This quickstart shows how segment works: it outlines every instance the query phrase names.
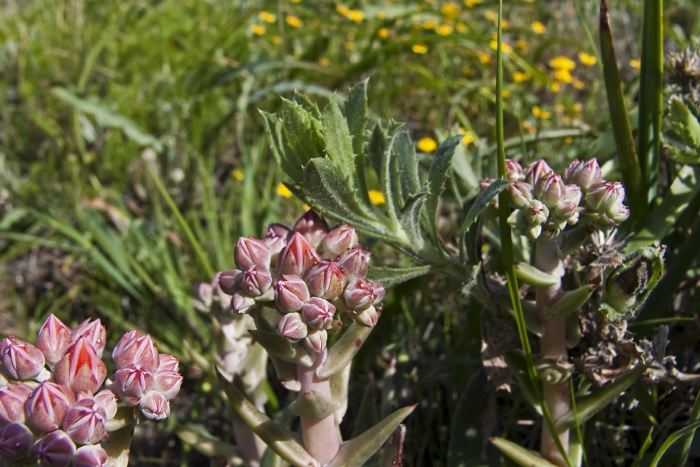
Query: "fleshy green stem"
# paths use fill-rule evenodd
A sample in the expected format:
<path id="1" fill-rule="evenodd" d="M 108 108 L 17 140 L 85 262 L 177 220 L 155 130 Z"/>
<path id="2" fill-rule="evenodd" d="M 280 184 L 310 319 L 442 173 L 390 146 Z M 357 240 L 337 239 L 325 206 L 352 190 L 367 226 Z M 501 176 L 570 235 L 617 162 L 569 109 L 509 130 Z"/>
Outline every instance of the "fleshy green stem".
<path id="1" fill-rule="evenodd" d="M 330 463 L 338 452 L 340 444 L 339 430 L 335 423 L 334 413 L 320 419 L 315 419 L 301 416 L 301 430 L 305 449 L 322 465 Z M 332 398 L 331 388 L 329 379 L 321 379 L 316 375 L 316 371 L 323 361 L 320 357 L 312 367 L 306 367 L 297 364 L 297 376 L 301 386 L 300 390 L 301 394 L 313 392 L 328 399 Z"/>
<path id="2" fill-rule="evenodd" d="M 550 362 L 558 362 L 567 359 L 565 324 L 565 318 L 556 318 L 545 321 L 544 332 L 541 342 L 541 354 L 544 360 Z M 535 255 L 535 267 L 553 276 L 561 278 L 564 270 L 563 265 L 558 255 L 558 240 L 541 239 L 537 241 Z M 551 383 L 543 382 L 543 398 L 549 409 L 553 420 L 555 421 L 570 411 L 570 399 L 568 383 L 564 382 Z M 562 293 L 561 281 L 553 285 L 537 287 L 536 292 L 537 308 L 540 316 L 544 316 L 547 309 Z M 543 423 L 541 439 L 541 454 L 556 465 L 566 465 L 554 439 L 547 427 Z M 569 429 L 561 429 L 557 431 L 559 439 L 564 450 L 568 451 Z"/>

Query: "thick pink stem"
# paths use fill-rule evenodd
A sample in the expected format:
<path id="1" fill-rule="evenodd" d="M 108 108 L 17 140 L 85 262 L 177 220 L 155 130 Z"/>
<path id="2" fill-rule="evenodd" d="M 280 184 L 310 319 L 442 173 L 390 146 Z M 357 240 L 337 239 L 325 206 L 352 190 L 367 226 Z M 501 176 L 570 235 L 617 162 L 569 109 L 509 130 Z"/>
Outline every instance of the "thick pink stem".
<path id="1" fill-rule="evenodd" d="M 340 443 L 339 430 L 335 423 L 335 417 L 333 413 L 323 419 L 316 419 L 301 417 L 301 428 L 304 446 L 309 453 L 321 464 L 326 464 L 333 460 L 338 451 Z M 330 399 L 332 397 L 330 383 L 327 379 L 319 379 L 316 375 L 316 370 L 323 359 L 319 358 L 313 367 L 308 368 L 301 365 L 297 365 L 297 376 L 301 384 L 300 393 L 314 391 L 320 395 Z"/>

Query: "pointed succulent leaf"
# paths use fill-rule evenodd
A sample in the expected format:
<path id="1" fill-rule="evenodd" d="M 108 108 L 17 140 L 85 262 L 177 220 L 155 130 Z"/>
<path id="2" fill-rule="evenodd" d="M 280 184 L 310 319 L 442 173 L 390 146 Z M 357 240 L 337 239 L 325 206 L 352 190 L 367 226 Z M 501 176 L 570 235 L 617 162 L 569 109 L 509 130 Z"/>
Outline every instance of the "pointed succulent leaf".
<path id="1" fill-rule="evenodd" d="M 551 286 L 559 283 L 560 279 L 557 277 L 547 273 L 525 262 L 522 262 L 515 265 L 517 277 L 525 283 L 535 286 Z"/>
<path id="2" fill-rule="evenodd" d="M 339 426 L 343 419 L 347 410 L 351 364 L 346 366 L 343 370 L 330 377 L 331 396 L 337 405 L 334 415 L 335 415 L 335 423 Z"/>
<path id="3" fill-rule="evenodd" d="M 330 349 L 326 361 L 317 371 L 318 377 L 322 379 L 328 379 L 345 368 L 350 363 L 365 341 L 373 328 L 363 326 L 353 323 L 349 327 L 338 340 Z"/>
<path id="4" fill-rule="evenodd" d="M 189 424 L 177 430 L 177 435 L 184 443 L 188 444 L 201 453 L 209 457 L 216 457 L 229 460 L 234 465 L 243 465 L 244 461 L 240 456 L 240 452 L 236 446 L 221 440 L 210 433 L 201 425 Z"/>
<path id="5" fill-rule="evenodd" d="M 427 197 L 427 192 L 422 192 L 409 196 L 401 213 L 400 224 L 409 241 L 410 247 L 415 251 L 419 251 L 423 248 L 424 242 L 420 226 L 421 212 Z"/>
<path id="6" fill-rule="evenodd" d="M 313 360 L 309 354 L 300 346 L 294 345 L 286 338 L 276 333 L 259 330 L 250 329 L 249 332 L 254 340 L 260 344 L 268 353 L 288 362 L 297 363 L 309 367 L 313 365 Z"/>
<path id="7" fill-rule="evenodd" d="M 635 382 L 636 382 L 643 372 L 643 368 L 639 367 L 619 377 L 614 381 L 604 386 L 596 392 L 581 398 L 576 402 L 576 413 L 570 412 L 554 422 L 557 429 L 569 429 L 574 427 L 577 423 L 582 424 L 608 405 L 624 392 Z"/>
<path id="8" fill-rule="evenodd" d="M 297 365 L 279 358 L 271 354 L 267 355 L 272 363 L 278 380 L 288 391 L 299 391 L 301 387 L 301 384 L 297 377 Z"/>
<path id="9" fill-rule="evenodd" d="M 293 433 L 279 425 L 262 412 L 242 394 L 233 382 L 227 379 L 225 375 L 217 367 L 217 375 L 226 393 L 232 408 L 248 427 L 256 434 L 273 450 L 282 458 L 293 465 L 300 466 L 318 467 L 319 463 L 308 453 L 300 443 L 296 441 Z"/>
<path id="10" fill-rule="evenodd" d="M 517 444 L 500 437 L 493 437 L 490 440 L 502 453 L 517 464 L 523 467 L 531 467 L 535 466 L 540 467 L 557 467 L 548 461 L 537 452 L 527 449 Z"/>
<path id="11" fill-rule="evenodd" d="M 564 292 L 545 312 L 545 317 L 549 319 L 564 317 L 579 310 L 588 300 L 596 288 L 596 285 L 588 284 L 573 290 Z"/>
<path id="12" fill-rule="evenodd" d="M 396 429 L 401 423 L 414 410 L 415 405 L 405 407 L 394 412 L 366 431 L 358 436 L 341 444 L 340 448 L 337 455 L 329 465 L 329 467 L 354 466 L 359 466 L 364 465 L 366 461 L 380 449 L 386 440 Z"/>
<path id="13" fill-rule="evenodd" d="M 378 267 L 370 266 L 369 274 L 369 278 L 375 280 L 380 281 L 386 288 L 394 286 L 429 273 L 431 269 L 431 265 L 414 265 L 416 266 L 398 267 L 394 268 L 390 267 Z"/>
<path id="14" fill-rule="evenodd" d="M 332 414 L 337 408 L 337 402 L 313 390 L 300 392 L 296 400 L 289 406 L 289 410 L 296 415 L 305 418 L 318 420 L 323 419 Z"/>
<path id="15" fill-rule="evenodd" d="M 438 148 L 432 161 L 428 174 L 429 193 L 426 204 L 427 223 L 431 234 L 436 241 L 437 237 L 437 215 L 439 199 L 445 187 L 455 150 L 461 140 L 461 136 L 453 136 L 442 142 Z"/>
<path id="16" fill-rule="evenodd" d="M 486 208 L 492 200 L 496 198 L 500 192 L 508 187 L 512 182 L 505 179 L 498 179 L 492 183 L 484 190 L 477 195 L 466 214 L 460 226 L 459 231 L 460 234 L 464 234 L 477 219 Z"/>

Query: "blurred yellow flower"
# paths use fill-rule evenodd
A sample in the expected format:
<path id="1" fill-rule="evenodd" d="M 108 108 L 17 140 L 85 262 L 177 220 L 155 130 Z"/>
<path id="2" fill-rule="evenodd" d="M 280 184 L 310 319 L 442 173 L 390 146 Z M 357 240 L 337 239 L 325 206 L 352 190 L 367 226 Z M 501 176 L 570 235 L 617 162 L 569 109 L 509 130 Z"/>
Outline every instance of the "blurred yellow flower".
<path id="1" fill-rule="evenodd" d="M 372 205 L 380 205 L 385 204 L 385 198 L 382 192 L 378 190 L 369 190 L 368 193 L 369 199 Z"/>
<path id="2" fill-rule="evenodd" d="M 554 58 L 549 61 L 549 66 L 557 70 L 563 70 L 570 71 L 576 68 L 576 63 L 568 57 L 563 56 L 559 56 Z"/>
<path id="3" fill-rule="evenodd" d="M 575 80 L 573 83 L 574 88 L 580 90 L 585 88 L 586 86 L 584 82 L 580 80 Z"/>
<path id="4" fill-rule="evenodd" d="M 549 86 L 550 91 L 554 93 L 556 93 L 560 92 L 561 88 L 560 84 L 557 82 L 552 82 Z"/>
<path id="5" fill-rule="evenodd" d="M 510 90 L 507 89 L 502 91 L 502 96 L 506 98 L 510 96 Z"/>
<path id="6" fill-rule="evenodd" d="M 538 119 L 545 120 L 549 119 L 551 116 L 551 112 L 542 110 L 539 106 L 533 106 L 531 110 L 533 116 Z"/>
<path id="7" fill-rule="evenodd" d="M 354 10 L 350 10 L 347 14 L 346 17 L 352 21 L 358 23 L 362 22 L 364 18 L 364 13 L 362 10 L 352 9 Z"/>
<path id="8" fill-rule="evenodd" d="M 413 45 L 412 46 L 412 51 L 414 54 L 423 55 L 427 54 L 429 50 L 428 46 L 424 44 L 415 44 Z"/>
<path id="9" fill-rule="evenodd" d="M 584 52 L 580 52 L 578 55 L 579 60 L 583 65 L 588 66 L 592 66 L 596 64 L 597 60 L 596 56 L 594 55 L 590 55 Z"/>
<path id="10" fill-rule="evenodd" d="M 448 36 L 453 33 L 453 28 L 452 26 L 447 24 L 442 24 L 444 25 L 440 25 L 436 30 L 436 33 L 441 36 Z"/>
<path id="11" fill-rule="evenodd" d="M 327 66 L 330 65 L 331 62 L 329 58 L 325 57 L 321 57 L 323 58 L 319 59 L 319 64 L 323 66 Z"/>
<path id="12" fill-rule="evenodd" d="M 279 182 L 276 187 L 276 194 L 281 197 L 289 199 L 293 196 L 293 194 L 286 185 L 285 185 L 281 182 Z"/>
<path id="13" fill-rule="evenodd" d="M 437 147 L 437 142 L 433 138 L 429 137 L 422 137 L 417 143 L 417 148 L 422 152 L 426 153 L 430 153 L 434 151 Z"/>
<path id="14" fill-rule="evenodd" d="M 459 5 L 453 2 L 449 2 L 444 4 L 443 4 L 440 11 L 441 11 L 442 15 L 447 16 L 445 17 L 456 18 L 459 14 Z"/>
<path id="15" fill-rule="evenodd" d="M 469 145 L 470 144 L 474 142 L 474 135 L 469 131 L 462 127 L 460 127 L 459 130 L 462 135 L 463 135 L 462 140 L 463 144 Z"/>
<path id="16" fill-rule="evenodd" d="M 465 23 L 459 22 L 456 25 L 456 30 L 461 33 L 463 33 L 467 31 L 468 29 L 467 25 Z"/>
<path id="17" fill-rule="evenodd" d="M 513 75 L 513 79 L 515 83 L 520 83 L 526 81 L 527 81 L 531 78 L 529 74 L 525 72 L 514 72 Z"/>
<path id="18" fill-rule="evenodd" d="M 478 58 L 481 64 L 487 64 L 491 62 L 491 56 L 489 53 L 481 52 L 478 54 Z"/>
<path id="19" fill-rule="evenodd" d="M 390 29 L 386 27 L 382 27 L 377 31 L 377 35 L 381 38 L 383 39 L 387 39 L 390 35 Z"/>
<path id="20" fill-rule="evenodd" d="M 546 31 L 546 27 L 542 22 L 538 21 L 535 21 L 531 23 L 531 27 L 532 31 L 536 34 L 544 34 Z"/>
<path id="21" fill-rule="evenodd" d="M 462 72 L 467 76 L 470 77 L 474 75 L 474 70 L 470 67 L 468 65 L 464 65 L 462 68 Z"/>
<path id="22" fill-rule="evenodd" d="M 274 35 L 271 39 L 272 43 L 276 45 L 280 45 L 282 42 L 281 36 L 277 35 Z"/>
<path id="23" fill-rule="evenodd" d="M 638 59 L 632 59 L 629 61 L 629 65 L 633 68 L 636 69 L 640 69 L 641 67 L 641 61 Z"/>
<path id="24" fill-rule="evenodd" d="M 438 25 L 437 21 L 436 21 L 432 19 L 426 19 L 422 24 L 422 28 L 428 30 L 434 30 L 436 29 Z"/>
<path id="25" fill-rule="evenodd" d="M 240 169 L 233 169 L 231 173 L 232 178 L 233 178 L 237 181 L 241 182 L 245 179 L 245 175 L 243 171 Z"/>
<path id="26" fill-rule="evenodd" d="M 471 8 L 481 3 L 482 0 L 464 0 L 464 5 L 469 8 Z"/>
<path id="27" fill-rule="evenodd" d="M 498 18 L 498 13 L 492 10 L 488 10 L 484 11 L 483 16 L 488 20 L 493 22 L 497 22 Z"/>
<path id="28" fill-rule="evenodd" d="M 341 4 L 336 7 L 336 11 L 340 14 L 344 16 L 346 16 L 349 12 L 350 10 L 346 5 L 342 4 Z"/>
<path id="29" fill-rule="evenodd" d="M 565 69 L 557 69 L 554 73 L 554 78 L 559 81 L 563 83 L 570 83 L 574 80 L 569 70 Z"/>
<path id="30" fill-rule="evenodd" d="M 261 11 L 258 15 L 258 16 L 262 21 L 267 23 L 270 24 L 275 23 L 276 19 L 276 15 L 266 11 Z"/>
<path id="31" fill-rule="evenodd" d="M 502 49 L 504 54 L 508 54 L 512 52 L 512 48 L 507 42 L 503 42 L 502 45 Z M 497 40 L 492 40 L 490 43 L 490 47 L 495 51 L 497 50 L 498 44 Z"/>
<path id="32" fill-rule="evenodd" d="M 260 24 L 256 24 L 251 26 L 251 32 L 255 35 L 261 36 L 265 34 L 266 32 L 266 27 Z"/>
<path id="33" fill-rule="evenodd" d="M 581 103 L 577 102 L 575 104 L 574 102 L 573 108 L 576 113 L 580 113 L 582 110 L 583 106 Z"/>
<path id="34" fill-rule="evenodd" d="M 302 0 L 291 0 L 292 3 L 297 4 L 302 2 Z"/>
<path id="35" fill-rule="evenodd" d="M 386 19 L 386 12 L 382 10 L 377 13 L 377 17 L 379 20 L 383 20 Z"/>
<path id="36" fill-rule="evenodd" d="M 526 40 L 522 39 L 518 39 L 515 43 L 516 48 L 521 51 L 526 52 L 529 48 L 529 44 Z"/>
<path id="37" fill-rule="evenodd" d="M 344 45 L 347 50 L 354 50 L 356 49 L 356 45 L 355 43 L 351 41 L 347 41 Z"/>
<path id="38" fill-rule="evenodd" d="M 294 28 L 298 28 L 302 26 L 302 22 L 301 19 L 296 16 L 292 15 L 288 15 L 286 18 L 286 22 L 289 26 Z"/>
<path id="39" fill-rule="evenodd" d="M 554 109 L 555 113 L 559 114 L 563 114 L 565 109 L 563 104 L 559 103 L 557 103 L 556 105 L 555 103 Z"/>

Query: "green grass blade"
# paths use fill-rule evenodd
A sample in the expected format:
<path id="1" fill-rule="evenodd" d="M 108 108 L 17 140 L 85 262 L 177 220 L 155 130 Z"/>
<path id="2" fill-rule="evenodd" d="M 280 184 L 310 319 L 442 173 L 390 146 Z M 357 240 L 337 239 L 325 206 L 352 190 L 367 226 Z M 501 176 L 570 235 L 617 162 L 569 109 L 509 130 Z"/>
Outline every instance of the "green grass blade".
<path id="1" fill-rule="evenodd" d="M 687 426 L 669 435 L 658 450 L 651 462 L 650 467 L 657 467 L 668 449 L 678 440 L 687 435 L 692 435 L 700 426 L 700 421 L 696 421 L 691 423 Z"/>
<path id="2" fill-rule="evenodd" d="M 679 465 L 687 465 L 687 463 L 691 447 L 693 443 L 694 435 L 694 429 L 686 438 L 684 441 L 681 453 Z M 696 397 L 691 414 L 689 420 L 690 423 L 696 423 L 700 418 L 700 390 L 696 395 Z"/>

